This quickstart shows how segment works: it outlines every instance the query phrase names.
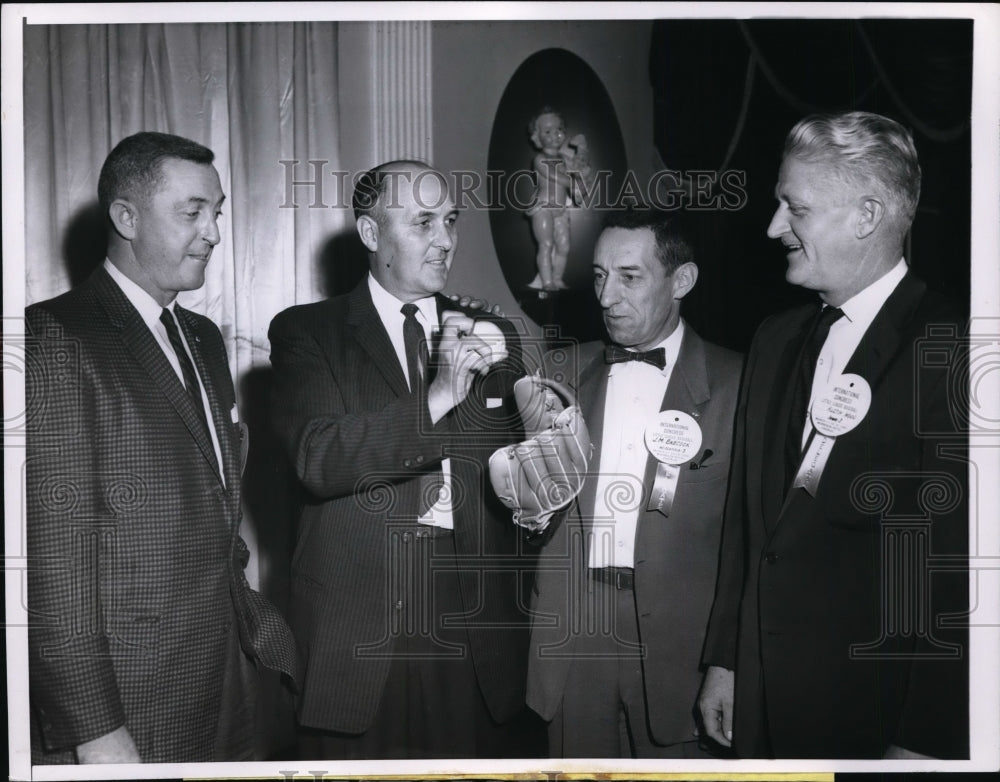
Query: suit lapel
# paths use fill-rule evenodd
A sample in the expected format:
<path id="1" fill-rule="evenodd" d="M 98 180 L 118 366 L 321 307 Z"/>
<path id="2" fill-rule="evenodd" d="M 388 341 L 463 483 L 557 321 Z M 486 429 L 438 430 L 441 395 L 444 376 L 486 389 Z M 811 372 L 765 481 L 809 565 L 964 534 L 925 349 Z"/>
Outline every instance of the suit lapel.
<path id="1" fill-rule="evenodd" d="M 190 398 L 166 356 L 140 315 L 117 285 L 104 270 L 97 271 L 97 294 L 110 319 L 120 330 L 122 340 L 137 362 L 149 375 L 155 387 L 166 397 L 187 428 L 216 474 L 214 449 Z"/>
<path id="2" fill-rule="evenodd" d="M 685 323 L 685 330 L 676 364 L 673 368 L 661 410 L 678 409 L 688 413 L 697 419 L 701 414 L 702 409 L 710 398 L 710 394 L 704 347 L 701 338 Z"/>
<path id="3" fill-rule="evenodd" d="M 872 322 L 846 366 L 844 372 L 861 375 L 873 389 L 877 386 L 889 365 L 898 352 L 901 341 L 901 333 L 906 323 L 910 321 L 926 290 L 926 284 L 907 273 L 894 290 Z"/>
<path id="4" fill-rule="evenodd" d="M 234 441 L 236 430 L 231 419 L 231 411 L 224 409 L 224 405 L 219 393 L 223 383 L 228 384 L 232 382 L 227 365 L 220 365 L 216 360 L 209 364 L 196 319 L 179 305 L 175 305 L 175 312 L 191 351 L 208 398 L 212 421 L 219 443 L 223 462 L 222 469 L 226 486 L 230 489 L 235 489 L 239 480 L 239 445 Z"/>
<path id="5" fill-rule="evenodd" d="M 785 480 L 785 466 L 784 445 L 789 422 L 789 411 L 793 389 L 793 374 L 805 341 L 808 326 L 815 312 L 815 307 L 805 307 L 793 313 L 794 318 L 782 333 L 783 343 L 774 345 L 761 355 L 761 363 L 756 371 L 760 376 L 772 379 L 772 391 L 767 397 L 767 406 L 762 429 L 756 438 L 748 438 L 748 465 L 760 464 L 761 507 L 765 524 L 772 527 L 776 524 L 788 490 Z M 772 356 L 770 361 L 762 360 Z"/>
<path id="6" fill-rule="evenodd" d="M 409 392 L 409 387 L 393 346 L 371 298 L 367 276 L 349 295 L 347 322 L 352 328 L 353 338 L 357 343 L 370 357 L 390 387 L 397 396 L 406 396 Z"/>
<path id="7" fill-rule="evenodd" d="M 702 340 L 690 327 L 686 325 L 676 363 L 672 370 L 669 382 L 660 406 L 660 411 L 677 410 L 687 413 L 698 420 L 705 405 L 710 398 L 705 356 Z M 642 509 L 639 517 L 641 522 L 654 483 L 659 461 L 648 454 L 642 489 Z"/>

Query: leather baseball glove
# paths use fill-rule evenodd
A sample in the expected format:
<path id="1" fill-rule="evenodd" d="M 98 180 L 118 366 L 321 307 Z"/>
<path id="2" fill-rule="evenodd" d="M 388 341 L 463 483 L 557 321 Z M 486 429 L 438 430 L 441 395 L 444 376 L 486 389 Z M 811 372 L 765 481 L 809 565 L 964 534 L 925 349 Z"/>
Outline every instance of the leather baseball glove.
<path id="1" fill-rule="evenodd" d="M 534 375 L 520 379 L 514 386 L 515 399 L 529 440 L 499 449 L 492 454 L 489 463 L 490 479 L 495 492 L 503 504 L 512 510 L 514 523 L 533 532 L 544 530 L 553 514 L 568 505 L 581 491 L 592 450 L 590 435 L 580 410 L 574 402 L 572 392 L 559 383 Z"/>

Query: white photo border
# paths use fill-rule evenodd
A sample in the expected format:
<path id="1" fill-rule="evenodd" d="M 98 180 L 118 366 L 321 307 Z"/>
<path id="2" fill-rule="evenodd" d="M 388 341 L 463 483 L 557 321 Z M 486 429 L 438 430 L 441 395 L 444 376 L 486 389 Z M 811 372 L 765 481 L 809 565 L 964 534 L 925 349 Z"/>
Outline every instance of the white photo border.
<path id="1" fill-rule="evenodd" d="M 1000 149 L 997 133 L 1000 126 L 1000 7 L 987 4 L 913 3 L 487 3 L 303 3 L 5 4 L 2 8 L 2 104 L 4 340 L 4 411 L 24 410 L 24 376 L 7 362 L 7 339 L 23 331 L 25 246 L 24 225 L 23 26 L 57 24 L 268 21 L 480 20 L 730 18 L 950 18 L 974 20 L 971 235 L 972 256 L 970 313 L 974 332 L 1000 342 Z M 312 780 L 318 772 L 344 778 L 400 776 L 411 779 L 421 775 L 555 778 L 552 774 L 613 773 L 629 778 L 670 773 L 678 778 L 709 772 L 730 780 L 743 775 L 814 774 L 821 778 L 833 772 L 996 771 L 1000 765 L 1000 608 L 996 586 L 1000 580 L 1000 524 L 989 524 L 1000 516 L 1000 490 L 996 481 L 982 480 L 977 505 L 988 517 L 978 519 L 979 552 L 972 562 L 980 576 L 979 610 L 995 622 L 972 629 L 970 683 L 971 760 L 965 761 L 645 761 L 541 760 L 519 761 L 285 761 L 248 764 L 238 763 L 104 766 L 31 766 L 28 720 L 26 609 L 21 598 L 24 580 L 22 484 L 23 448 L 9 445 L 5 413 L 4 486 L 7 675 L 10 775 L 15 780 L 261 777 Z M 993 408 L 986 417 L 997 424 L 998 430 L 980 441 L 972 456 L 978 476 L 1000 475 L 1000 410 Z M 995 369 L 978 393 L 1000 408 L 1000 371 Z"/>

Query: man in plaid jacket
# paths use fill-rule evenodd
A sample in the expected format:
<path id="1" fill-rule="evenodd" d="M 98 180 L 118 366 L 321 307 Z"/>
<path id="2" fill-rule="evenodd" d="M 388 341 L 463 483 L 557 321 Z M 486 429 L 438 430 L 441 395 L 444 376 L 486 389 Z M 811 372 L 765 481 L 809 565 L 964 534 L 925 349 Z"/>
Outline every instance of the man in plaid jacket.
<path id="1" fill-rule="evenodd" d="M 27 527 L 30 687 L 33 763 L 179 762 L 253 759 L 256 663 L 294 675 L 295 647 L 282 617 L 247 584 L 243 570 L 249 554 L 239 535 L 241 429 L 224 345 L 218 328 L 208 319 L 175 305 L 177 292 L 199 288 L 219 234 L 217 222 L 224 197 L 210 150 L 185 138 L 141 132 L 122 141 L 104 162 L 98 188 L 102 210 L 110 220 L 108 259 L 88 280 L 68 293 L 26 309 L 28 373 Z"/>

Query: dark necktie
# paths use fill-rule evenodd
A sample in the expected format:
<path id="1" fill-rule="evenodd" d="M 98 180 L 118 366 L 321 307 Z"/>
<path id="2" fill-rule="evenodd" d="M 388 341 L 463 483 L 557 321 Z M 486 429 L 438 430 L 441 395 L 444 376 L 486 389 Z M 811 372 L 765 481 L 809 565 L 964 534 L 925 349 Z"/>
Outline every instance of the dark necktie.
<path id="1" fill-rule="evenodd" d="M 418 309 L 414 303 L 407 303 L 402 306 L 401 311 L 404 316 L 403 332 L 404 338 L 404 347 L 406 354 L 410 388 L 412 392 L 416 392 L 424 386 L 429 358 L 429 354 L 425 332 L 416 317 Z"/>
<path id="2" fill-rule="evenodd" d="M 802 447 L 802 438 L 818 357 L 833 324 L 845 314 L 839 308 L 825 307 L 816 316 L 811 324 L 809 335 L 806 339 L 798 366 L 791 399 L 785 447 L 786 485 L 790 485 L 800 462 Z"/>
<path id="3" fill-rule="evenodd" d="M 195 369 L 190 357 L 183 344 L 177 323 L 170 309 L 162 308 L 160 320 L 166 328 L 169 340 L 179 362 L 184 380 L 185 389 L 189 395 L 200 420 L 211 440 L 208 423 L 202 398 L 201 389 Z"/>
<path id="4" fill-rule="evenodd" d="M 416 317 L 418 309 L 414 303 L 405 303 L 400 310 L 404 316 L 403 334 L 411 394 L 426 395 L 426 374 L 429 363 L 429 354 L 425 332 Z M 437 501 L 444 484 L 443 474 L 439 466 L 430 472 L 424 473 L 420 476 L 420 493 L 418 516 L 424 516 Z"/>
<path id="5" fill-rule="evenodd" d="M 661 347 L 646 351 L 630 351 L 615 345 L 608 345 L 605 349 L 605 362 L 609 364 L 633 361 L 645 362 L 656 367 L 662 371 L 666 366 L 665 348 Z"/>

